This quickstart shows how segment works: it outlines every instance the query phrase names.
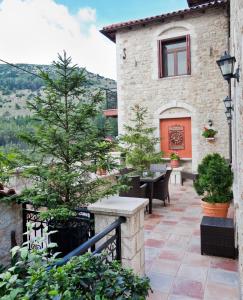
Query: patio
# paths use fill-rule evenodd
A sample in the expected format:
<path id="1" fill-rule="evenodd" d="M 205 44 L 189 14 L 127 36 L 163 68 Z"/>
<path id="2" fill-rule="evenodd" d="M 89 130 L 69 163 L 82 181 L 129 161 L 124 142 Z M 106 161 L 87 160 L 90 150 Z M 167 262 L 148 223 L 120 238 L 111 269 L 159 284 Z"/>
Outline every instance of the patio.
<path id="1" fill-rule="evenodd" d="M 145 228 L 145 245 L 146 273 L 151 280 L 151 284 L 154 292 L 149 299 L 158 300 L 194 300 L 198 299 L 207 300 L 239 300 L 238 268 L 238 264 L 237 260 L 208 256 L 201 256 L 200 251 L 200 230 L 201 214 L 200 199 L 196 194 L 190 182 L 186 182 L 183 187 L 172 185 L 170 186 L 171 204 L 164 207 L 162 201 L 153 201 L 153 215 L 146 215 Z M 228 214 L 232 217 L 232 210 Z"/>

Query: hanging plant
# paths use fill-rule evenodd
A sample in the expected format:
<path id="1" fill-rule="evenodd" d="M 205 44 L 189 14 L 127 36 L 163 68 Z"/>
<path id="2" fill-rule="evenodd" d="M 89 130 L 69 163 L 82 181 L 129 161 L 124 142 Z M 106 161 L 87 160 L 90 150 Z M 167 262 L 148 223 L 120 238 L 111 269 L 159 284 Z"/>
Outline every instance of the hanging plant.
<path id="1" fill-rule="evenodd" d="M 211 128 L 204 127 L 204 132 L 203 130 L 202 136 L 206 138 L 208 140 L 214 140 L 215 138 L 216 133 L 217 135 L 217 131 Z"/>

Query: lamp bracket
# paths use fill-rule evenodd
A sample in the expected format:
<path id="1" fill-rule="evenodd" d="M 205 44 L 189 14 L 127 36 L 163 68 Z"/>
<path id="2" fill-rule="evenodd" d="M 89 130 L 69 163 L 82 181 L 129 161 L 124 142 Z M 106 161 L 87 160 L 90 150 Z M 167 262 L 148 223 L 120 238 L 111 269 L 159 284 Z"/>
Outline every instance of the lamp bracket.
<path id="1" fill-rule="evenodd" d="M 236 70 L 235 75 L 234 73 L 233 78 L 234 78 L 238 81 L 236 82 L 239 82 L 240 76 L 240 69 L 239 66 Z"/>

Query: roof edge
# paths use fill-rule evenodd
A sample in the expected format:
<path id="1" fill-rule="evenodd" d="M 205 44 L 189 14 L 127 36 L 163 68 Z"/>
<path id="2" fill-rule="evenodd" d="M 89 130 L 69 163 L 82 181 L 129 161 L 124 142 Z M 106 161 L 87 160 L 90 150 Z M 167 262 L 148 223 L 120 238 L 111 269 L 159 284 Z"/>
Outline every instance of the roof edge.
<path id="1" fill-rule="evenodd" d="M 204 11 L 206 9 L 221 7 L 225 6 L 229 1 L 230 0 L 215 0 L 213 1 L 208 1 L 208 3 L 206 3 L 195 6 L 190 7 L 183 10 L 180 10 L 163 14 L 155 16 L 139 19 L 113 24 L 103 27 L 100 31 L 103 35 L 110 39 L 111 41 L 116 42 L 116 32 L 121 29 L 131 29 L 136 26 L 140 25 L 144 26 L 147 24 L 149 24 L 160 20 L 164 20 L 170 18 L 178 16 L 182 16 L 190 14 L 196 12 Z"/>

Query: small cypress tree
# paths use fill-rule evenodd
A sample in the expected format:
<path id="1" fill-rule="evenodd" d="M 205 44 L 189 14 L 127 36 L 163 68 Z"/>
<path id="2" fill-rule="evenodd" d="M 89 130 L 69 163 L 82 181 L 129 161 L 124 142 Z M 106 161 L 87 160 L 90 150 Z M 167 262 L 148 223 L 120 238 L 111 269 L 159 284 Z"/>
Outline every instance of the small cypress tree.
<path id="1" fill-rule="evenodd" d="M 20 137 L 32 148 L 32 153 L 24 156 L 24 161 L 30 166 L 25 174 L 33 179 L 33 187 L 24 191 L 20 198 L 25 201 L 31 201 L 36 207 L 41 206 L 47 207 L 48 211 L 45 215 L 45 217 L 65 218 L 71 214 L 74 209 L 96 201 L 105 196 L 113 194 L 117 191 L 117 186 L 107 180 L 94 177 L 97 167 L 94 162 L 102 158 L 106 169 L 111 170 L 115 166 L 108 153 L 111 146 L 110 142 L 104 147 L 105 142 L 98 130 L 95 124 L 95 119 L 100 110 L 100 105 L 103 100 L 100 92 L 89 94 L 85 88 L 87 82 L 83 70 L 72 64 L 71 58 L 64 52 L 63 56 L 59 55 L 58 60 L 53 62 L 54 72 L 52 76 L 45 72 L 40 73 L 45 85 L 43 94 L 28 102 L 28 106 L 34 116 L 38 121 L 38 125 L 32 133 L 26 132 Z"/>
<path id="2" fill-rule="evenodd" d="M 158 152 L 154 149 L 161 139 L 155 137 L 154 134 L 155 128 L 146 126 L 147 122 L 147 108 L 143 107 L 139 105 L 134 105 L 131 109 L 135 117 L 130 120 L 131 125 L 125 125 L 125 134 L 121 137 L 121 141 L 125 150 L 126 156 L 126 163 L 130 165 L 136 169 L 140 174 L 144 171 L 148 171 L 151 163 L 157 163 L 162 161 L 162 151 Z"/>

